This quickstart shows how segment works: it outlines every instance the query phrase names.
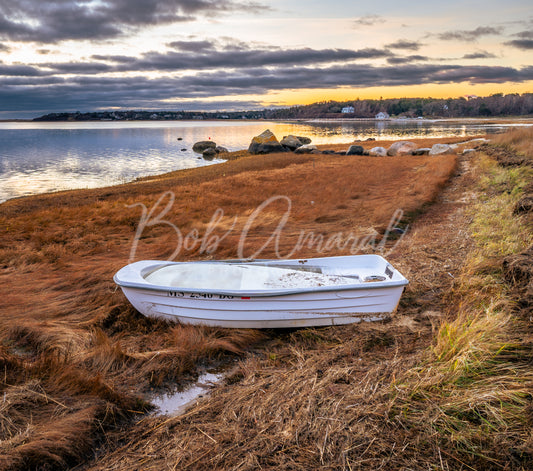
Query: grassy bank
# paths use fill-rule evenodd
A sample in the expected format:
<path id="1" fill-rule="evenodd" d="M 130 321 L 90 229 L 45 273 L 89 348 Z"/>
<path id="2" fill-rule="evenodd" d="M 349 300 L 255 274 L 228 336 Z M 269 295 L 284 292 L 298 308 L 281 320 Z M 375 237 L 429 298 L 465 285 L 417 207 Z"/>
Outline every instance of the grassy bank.
<path id="1" fill-rule="evenodd" d="M 451 181 L 452 204 L 438 196 L 457 166 L 457 156 L 400 159 L 279 154 L 266 157 L 243 156 L 226 164 L 174 173 L 113 188 L 72 192 L 8 202 L 0 206 L 0 274 L 3 301 L 0 338 L 1 391 L 5 396 L 0 411 L 0 468 L 30 469 L 42 466 L 68 468 L 87 460 L 101 445 L 105 451 L 87 469 L 161 469 L 169 463 L 177 469 L 286 467 L 296 469 L 415 466 L 443 462 L 450 466 L 501 463 L 507 456 L 496 443 L 513 444 L 513 463 L 526 464 L 525 422 L 517 420 L 529 404 L 529 378 L 523 364 L 529 354 L 521 316 L 508 321 L 513 298 L 500 270 L 501 259 L 527 245 L 528 218 L 501 212 L 514 204 L 530 175 L 525 166 L 500 168 L 489 157 L 475 156 L 469 171 Z M 412 230 L 391 256 L 412 282 L 392 323 L 287 332 L 243 331 L 174 326 L 142 317 L 132 309 L 112 283 L 112 274 L 128 261 L 143 205 L 150 210 L 167 190 L 173 192 L 172 209 L 165 217 L 185 234 L 205 234 L 218 207 L 224 211 L 210 235 L 212 252 L 190 238 L 189 249 L 180 251 L 179 259 L 235 258 L 239 237 L 248 217 L 266 198 L 285 194 L 292 203 L 292 212 L 279 247 L 267 245 L 260 255 L 266 257 L 292 252 L 302 233 L 382 236 L 396 208 L 418 217 Z M 152 389 L 185 384 L 197 374 L 197 367 L 238 359 L 238 369 L 212 398 L 181 417 L 172 419 L 144 416 Z M 142 233 L 135 258 L 166 258 L 176 250 L 176 233 L 166 225 L 152 225 Z M 255 251 L 261 248 L 288 208 L 273 204 L 258 217 L 245 249 Z M 478 416 L 501 409 L 497 418 L 487 415 L 490 427 L 458 400 L 469 397 Z M 461 200 L 465 191 L 488 198 L 477 206 Z M 295 256 L 314 256 L 317 246 L 302 245 Z M 333 246 L 327 255 L 345 254 L 349 247 Z M 513 153 L 517 142 L 502 141 Z M 511 362 L 518 373 L 510 382 Z M 463 219 L 453 219 L 460 208 Z M 144 417 L 133 426 L 132 418 Z"/>
<path id="2" fill-rule="evenodd" d="M 497 138 L 494 143 L 529 161 L 529 165 L 502 167 L 493 159 L 482 154 L 476 157 L 478 177 L 477 200 L 467 212 L 471 218 L 470 234 L 475 244 L 447 297 L 453 319 L 445 322 L 439 327 L 433 344 L 420 364 L 409 370 L 392 384 L 390 417 L 411 433 L 415 432 L 427 441 L 428 453 L 413 452 L 430 463 L 438 457 L 440 463 L 456 467 L 519 469 L 530 469 L 533 462 L 533 443 L 530 430 L 533 390 L 531 305 L 521 306 L 520 291 L 512 280 L 506 279 L 505 258 L 524 251 L 533 244 L 532 220 L 530 216 L 516 215 L 516 205 L 533 176 L 532 131 L 517 131 Z"/>
<path id="3" fill-rule="evenodd" d="M 217 389 L 208 401 L 201 402 L 181 418 L 148 418 L 128 431 L 130 436 L 114 451 L 91 464 L 87 469 L 157 469 L 169 465 L 181 469 L 531 469 L 532 336 L 530 305 L 519 304 L 520 291 L 503 268 L 513 255 L 531 245 L 531 216 L 515 214 L 516 204 L 531 178 L 531 167 L 502 167 L 482 153 L 461 162 L 460 171 L 438 201 L 414 222 L 411 234 L 400 243 L 392 257 L 401 264 L 412 282 L 395 317 L 390 323 L 304 330 L 274 335 L 246 355 L 226 386 Z"/>

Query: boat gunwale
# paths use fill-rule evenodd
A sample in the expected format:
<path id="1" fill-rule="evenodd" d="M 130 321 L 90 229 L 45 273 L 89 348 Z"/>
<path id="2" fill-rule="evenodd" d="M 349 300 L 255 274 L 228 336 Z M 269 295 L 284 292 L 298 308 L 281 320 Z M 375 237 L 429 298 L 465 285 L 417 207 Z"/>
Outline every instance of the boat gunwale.
<path id="1" fill-rule="evenodd" d="M 188 293 L 237 297 L 252 297 L 257 298 L 283 296 L 321 292 L 359 290 L 368 290 L 404 287 L 410 283 L 396 268 L 387 262 L 390 267 L 403 278 L 399 280 L 392 280 L 368 282 L 360 282 L 352 284 L 331 285 L 296 288 L 253 290 L 225 290 L 205 288 L 200 289 L 196 288 L 179 287 L 153 284 L 145 280 L 139 269 L 136 273 L 143 281 L 141 282 L 122 280 L 118 276 L 122 270 L 128 269 L 132 264 L 122 268 L 113 277 L 114 282 L 122 288 L 139 289 L 143 290 L 170 293 Z M 183 263 L 215 263 L 228 264 L 245 263 L 254 264 L 254 262 L 262 263 L 272 261 L 270 260 L 255 260 L 251 261 L 247 260 L 206 260 L 190 262 L 178 262 L 155 260 L 148 260 L 135 263 L 152 263 L 156 266 L 152 272 L 165 266 Z M 230 298 L 222 301 L 235 301 Z M 211 301 L 207 297 L 204 301 Z"/>

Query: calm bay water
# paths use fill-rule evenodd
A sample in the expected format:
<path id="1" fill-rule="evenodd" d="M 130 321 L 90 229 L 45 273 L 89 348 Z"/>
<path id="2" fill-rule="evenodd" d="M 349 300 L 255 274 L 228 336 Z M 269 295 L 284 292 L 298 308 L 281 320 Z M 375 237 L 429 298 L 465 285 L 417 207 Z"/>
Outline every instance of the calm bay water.
<path id="1" fill-rule="evenodd" d="M 210 139 L 231 151 L 247 148 L 252 137 L 269 128 L 280 140 L 284 135 L 293 134 L 311 137 L 314 144 L 347 143 L 357 139 L 408 139 L 418 137 L 470 136 L 487 132 L 498 132 L 509 126 L 474 122 L 450 122 L 410 121 L 392 121 L 289 123 L 254 121 L 218 121 L 90 122 L 54 123 L 10 122 L 0 123 L 0 202 L 16 197 L 61 190 L 100 187 L 127 182 L 141 176 L 153 175 L 180 169 L 216 164 L 222 160 L 205 161 L 192 151 L 192 145 L 197 141 Z"/>

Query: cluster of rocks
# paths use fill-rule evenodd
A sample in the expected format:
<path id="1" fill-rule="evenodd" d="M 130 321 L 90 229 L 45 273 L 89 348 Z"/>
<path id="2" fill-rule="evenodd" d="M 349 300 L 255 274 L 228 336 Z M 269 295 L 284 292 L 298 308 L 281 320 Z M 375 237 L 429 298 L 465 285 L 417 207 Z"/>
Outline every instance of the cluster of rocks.
<path id="1" fill-rule="evenodd" d="M 280 152 L 311 153 L 312 151 L 317 150 L 316 146 L 311 145 L 311 139 L 307 137 L 290 135 L 285 137 L 279 142 L 276 136 L 268 129 L 259 135 L 253 138 L 248 149 L 248 152 L 254 155 L 261 154 L 266 154 Z"/>
<path id="2" fill-rule="evenodd" d="M 297 154 L 309 153 L 318 154 L 385 156 L 426 155 L 438 155 L 457 152 L 454 145 L 442 144 L 435 144 L 430 148 L 419 148 L 415 143 L 408 141 L 399 141 L 394 143 L 387 149 L 383 147 L 375 147 L 366 151 L 362 145 L 351 145 L 347 151 L 318 150 L 316 146 L 311 144 L 311 139 L 307 137 L 296 136 L 292 135 L 286 136 L 279 142 L 276 136 L 268 129 L 259 135 L 253 138 L 247 151 L 252 154 L 266 154 L 278 152 L 293 152 Z"/>
<path id="3" fill-rule="evenodd" d="M 415 143 L 408 141 L 398 141 L 393 143 L 388 149 L 384 147 L 374 147 L 367 151 L 363 146 L 354 144 L 349 147 L 347 151 L 318 150 L 317 146 L 311 144 L 311 139 L 307 137 L 290 135 L 286 136 L 279 142 L 276 136 L 268 129 L 257 136 L 253 137 L 248 149 L 249 153 L 254 155 L 284 152 L 292 152 L 299 154 L 352 155 L 361 155 L 381 157 L 390 156 L 401 156 L 414 155 L 416 156 L 427 155 L 435 156 L 445 154 L 456 153 L 457 145 L 439 144 L 435 144 L 430 148 L 419 148 Z M 227 153 L 229 151 L 223 147 L 218 146 L 214 141 L 201 141 L 194 144 L 193 151 L 202 155 L 204 159 L 211 160 L 219 154 Z M 475 149 L 468 149 L 463 152 L 473 151 Z M 368 141 L 375 140 L 371 137 Z"/>
<path id="4" fill-rule="evenodd" d="M 193 146 L 193 151 L 199 154 L 202 154 L 202 157 L 207 160 L 213 160 L 217 155 L 227 153 L 229 151 L 225 148 L 217 145 L 214 141 L 209 140 L 207 141 L 202 141 L 196 142 Z"/>
<path id="5" fill-rule="evenodd" d="M 435 144 L 430 148 L 419 148 L 415 143 L 408 141 L 395 141 L 387 150 L 383 147 L 375 147 L 367 151 L 363 151 L 360 155 L 379 156 L 400 156 L 413 155 L 417 156 L 426 155 L 436 155 L 456 153 L 456 146 L 445 144 Z M 353 148 L 360 150 L 361 146 L 351 146 L 348 152 Z"/>

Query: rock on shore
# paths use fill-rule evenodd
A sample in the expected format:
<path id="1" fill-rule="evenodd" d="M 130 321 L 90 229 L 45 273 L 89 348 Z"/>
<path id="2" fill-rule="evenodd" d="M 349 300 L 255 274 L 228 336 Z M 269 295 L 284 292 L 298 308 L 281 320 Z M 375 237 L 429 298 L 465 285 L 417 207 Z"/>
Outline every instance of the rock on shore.
<path id="1" fill-rule="evenodd" d="M 346 155 L 363 155 L 364 151 L 364 149 L 362 146 L 358 145 L 351 145 L 348 150 L 347 149 Z"/>
<path id="2" fill-rule="evenodd" d="M 450 145 L 446 144 L 440 144 L 438 143 L 433 145 L 431 149 L 429 151 L 429 155 L 435 155 L 446 154 L 455 153 L 455 149 L 453 149 Z"/>
<path id="3" fill-rule="evenodd" d="M 299 147 L 293 152 L 296 154 L 308 154 L 313 153 L 313 152 L 318 150 L 316 145 L 307 144 Z"/>
<path id="4" fill-rule="evenodd" d="M 372 156 L 376 156 L 383 157 L 387 156 L 387 149 L 386 149 L 383 147 L 375 147 L 371 149 L 370 148 L 369 155 Z"/>
<path id="5" fill-rule="evenodd" d="M 408 141 L 399 141 L 392 144 L 387 151 L 387 156 L 397 156 L 412 155 L 412 152 L 417 149 L 417 145 L 415 143 Z"/>
<path id="6" fill-rule="evenodd" d="M 280 143 L 272 132 L 268 129 L 259 135 L 253 138 L 248 149 L 248 153 L 256 155 L 257 154 L 265 154 L 279 152 L 286 152 L 286 150 Z"/>
<path id="7" fill-rule="evenodd" d="M 412 152 L 412 155 L 417 156 L 428 155 L 431 149 L 429 148 L 418 148 Z"/>
<path id="8" fill-rule="evenodd" d="M 290 135 L 288 136 L 284 136 L 284 137 L 280 142 L 281 145 L 291 151 L 295 151 L 298 148 L 305 144 L 296 136 Z"/>
<path id="9" fill-rule="evenodd" d="M 216 149 L 212 147 L 208 147 L 203 151 L 202 156 L 205 160 L 213 160 L 217 155 Z"/>
<path id="10" fill-rule="evenodd" d="M 192 149 L 195 153 L 202 154 L 203 154 L 206 149 L 210 148 L 215 149 L 217 145 L 214 141 L 198 141 L 200 142 L 196 142 L 193 146 Z"/>

